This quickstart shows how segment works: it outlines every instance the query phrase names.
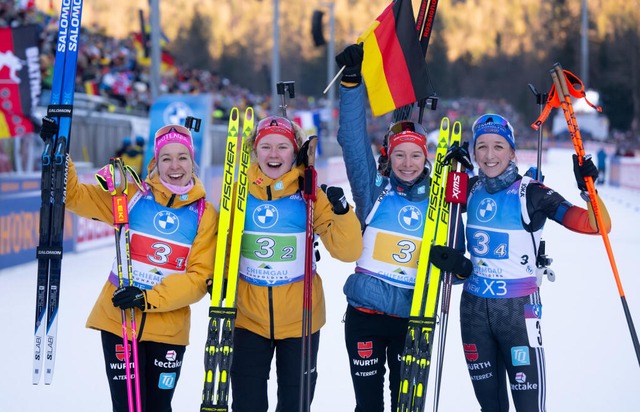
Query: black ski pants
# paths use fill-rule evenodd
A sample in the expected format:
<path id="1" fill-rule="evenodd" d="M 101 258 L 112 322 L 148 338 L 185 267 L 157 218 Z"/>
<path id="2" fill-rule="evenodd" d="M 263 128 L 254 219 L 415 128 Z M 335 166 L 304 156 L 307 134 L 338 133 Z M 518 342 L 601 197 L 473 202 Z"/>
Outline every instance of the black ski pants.
<path id="1" fill-rule="evenodd" d="M 476 397 L 481 407 L 482 412 L 505 412 L 509 410 L 508 392 L 510 389 L 516 410 L 520 412 L 544 412 L 546 408 L 545 362 L 542 341 L 540 316 L 542 307 L 538 292 L 528 296 L 512 298 L 482 298 L 463 291 L 461 299 L 460 321 L 463 346 L 468 369 Z"/>
<path id="2" fill-rule="evenodd" d="M 356 400 L 355 412 L 384 412 L 384 386 L 385 364 L 389 367 L 389 387 L 391 394 L 391 410 L 396 411 L 400 381 L 400 365 L 408 324 L 408 319 L 373 313 L 366 313 L 348 305 L 345 318 L 345 341 L 348 354 L 352 381 Z"/>
<path id="3" fill-rule="evenodd" d="M 143 412 L 172 412 L 171 403 L 179 377 L 186 347 L 181 345 L 177 345 L 154 342 L 144 341 L 138 343 L 138 356 L 140 377 L 140 387 Z M 107 377 L 109 381 L 113 412 L 129 412 L 124 357 L 123 337 L 101 330 L 102 343 Z M 130 370 L 133 379 L 133 355 L 130 351 Z M 132 378 L 132 388 L 135 392 L 134 382 Z"/>
<path id="4" fill-rule="evenodd" d="M 300 407 L 301 363 L 302 338 L 290 338 L 278 340 L 269 339 L 242 328 L 236 328 L 234 332 L 234 350 L 231 368 L 232 406 L 232 412 L 266 412 L 268 408 L 268 381 L 272 360 L 275 352 L 277 383 L 277 399 L 276 412 L 298 412 Z M 320 332 L 312 333 L 311 368 L 311 384 L 309 405 L 313 399 L 317 378 L 317 358 Z"/>

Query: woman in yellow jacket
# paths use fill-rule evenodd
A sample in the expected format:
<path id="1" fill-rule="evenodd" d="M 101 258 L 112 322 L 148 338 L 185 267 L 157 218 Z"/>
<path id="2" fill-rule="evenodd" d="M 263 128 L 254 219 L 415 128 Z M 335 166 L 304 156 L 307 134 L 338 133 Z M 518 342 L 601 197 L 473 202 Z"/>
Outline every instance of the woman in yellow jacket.
<path id="1" fill-rule="evenodd" d="M 234 334 L 234 356 L 231 368 L 232 408 L 234 412 L 266 412 L 268 407 L 267 384 L 272 359 L 275 352 L 277 372 L 278 394 L 276 411 L 299 411 L 304 262 L 306 210 L 299 183 L 303 175 L 307 145 L 303 145 L 304 134 L 299 127 L 284 117 L 272 116 L 260 121 L 251 138 L 253 161 L 248 171 L 249 190 L 239 270 L 236 328 Z M 332 257 L 348 263 L 360 257 L 362 247 L 360 225 L 356 215 L 347 203 L 341 187 L 328 187 L 325 192 L 318 190 L 314 210 L 314 231 L 320 238 Z M 316 365 L 320 328 L 325 324 L 325 304 L 321 277 L 315 272 L 312 284 L 312 314 L 311 399 L 304 401 L 310 404 L 317 377 Z"/>
<path id="2" fill-rule="evenodd" d="M 135 308 L 138 342 L 139 374 L 143 409 L 148 412 L 160 412 L 171 411 L 171 400 L 179 377 L 185 350 L 189 342 L 190 318 L 190 304 L 197 302 L 207 293 L 206 282 L 212 275 L 218 219 L 218 213 L 205 199 L 205 188 L 194 172 L 195 167 L 193 145 L 190 130 L 178 125 L 169 125 L 158 130 L 155 136 L 154 147 L 155 156 L 148 165 L 148 176 L 144 183 L 144 191 L 135 190 L 129 192 L 129 219 L 131 239 L 130 253 L 133 267 L 133 284 L 118 288 L 117 267 L 115 261 L 87 322 L 87 327 L 100 330 L 106 369 L 114 411 L 128 412 L 126 373 L 124 368 L 121 309 Z M 66 207 L 81 216 L 109 223 L 113 222 L 111 195 L 99 186 L 79 183 L 73 163 L 69 162 Z M 43 133 L 55 131 L 55 123 L 45 117 Z"/>

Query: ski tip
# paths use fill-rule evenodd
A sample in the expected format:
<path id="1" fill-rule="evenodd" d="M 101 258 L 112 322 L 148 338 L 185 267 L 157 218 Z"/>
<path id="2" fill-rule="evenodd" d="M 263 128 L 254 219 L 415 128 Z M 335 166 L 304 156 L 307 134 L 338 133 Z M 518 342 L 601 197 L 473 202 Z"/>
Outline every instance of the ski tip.
<path id="1" fill-rule="evenodd" d="M 252 107 L 250 106 L 245 109 L 245 120 L 253 120 L 254 115 L 254 111 Z"/>
<path id="2" fill-rule="evenodd" d="M 230 115 L 230 119 L 234 121 L 239 119 L 239 110 L 237 107 L 233 107 L 231 110 Z"/>
<path id="3" fill-rule="evenodd" d="M 453 125 L 453 134 L 456 135 L 460 135 L 462 130 L 462 125 L 460 121 L 455 121 Z"/>
<path id="4" fill-rule="evenodd" d="M 450 121 L 448 117 L 446 117 L 446 116 L 442 118 L 440 128 L 442 130 L 448 130 L 450 125 Z"/>

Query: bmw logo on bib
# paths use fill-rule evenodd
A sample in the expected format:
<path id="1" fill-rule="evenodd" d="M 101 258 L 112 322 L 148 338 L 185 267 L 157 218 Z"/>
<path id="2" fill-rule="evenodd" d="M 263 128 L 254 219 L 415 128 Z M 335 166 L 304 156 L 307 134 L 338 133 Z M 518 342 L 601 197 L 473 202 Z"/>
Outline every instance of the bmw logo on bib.
<path id="1" fill-rule="evenodd" d="M 497 206 L 496 201 L 490 198 L 482 199 L 478 207 L 476 217 L 481 222 L 487 222 L 491 220 L 495 216 L 497 212 Z"/>
<path id="2" fill-rule="evenodd" d="M 421 228 L 424 220 L 422 212 L 420 209 L 412 205 L 408 205 L 403 207 L 398 214 L 398 219 L 399 223 L 405 230 L 410 231 L 415 231 Z"/>
<path id="3" fill-rule="evenodd" d="M 177 231 L 179 225 L 179 221 L 178 217 L 174 213 L 167 211 L 163 211 L 156 214 L 153 221 L 155 229 L 164 234 L 171 234 Z"/>
<path id="4" fill-rule="evenodd" d="M 254 222 L 258 227 L 263 228 L 269 228 L 273 226 L 277 223 L 278 219 L 278 210 L 273 206 L 268 204 L 264 204 L 259 206 L 254 210 L 253 217 Z"/>

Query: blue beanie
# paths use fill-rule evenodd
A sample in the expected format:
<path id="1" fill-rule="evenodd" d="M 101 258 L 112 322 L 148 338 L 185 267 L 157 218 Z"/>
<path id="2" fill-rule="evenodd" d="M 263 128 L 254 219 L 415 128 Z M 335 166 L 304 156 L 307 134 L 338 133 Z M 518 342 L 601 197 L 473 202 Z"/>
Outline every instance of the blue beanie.
<path id="1" fill-rule="evenodd" d="M 473 148 L 475 148 L 477 138 L 482 135 L 487 134 L 496 134 L 502 136 L 515 151 L 515 140 L 513 128 L 509 122 L 503 117 L 496 114 L 489 113 L 481 116 L 475 121 L 472 128 L 473 134 Z"/>

